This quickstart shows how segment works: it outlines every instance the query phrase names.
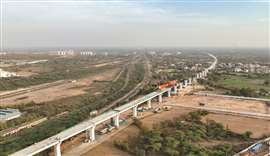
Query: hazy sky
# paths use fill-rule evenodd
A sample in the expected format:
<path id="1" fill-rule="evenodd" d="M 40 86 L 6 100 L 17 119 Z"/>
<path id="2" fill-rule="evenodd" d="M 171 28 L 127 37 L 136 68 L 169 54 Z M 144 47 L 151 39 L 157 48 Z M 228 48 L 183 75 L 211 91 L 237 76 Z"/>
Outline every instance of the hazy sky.
<path id="1" fill-rule="evenodd" d="M 143 47 L 198 47 L 202 46 L 211 47 L 269 47 L 269 1 L 249 0 L 167 0 L 162 1 L 148 0 L 143 1 L 141 0 L 118 1 L 106 0 L 101 1 L 85 0 L 35 0 L 31 1 L 23 0 L 3 0 L 3 42 L 4 48 L 47 47 Z"/>

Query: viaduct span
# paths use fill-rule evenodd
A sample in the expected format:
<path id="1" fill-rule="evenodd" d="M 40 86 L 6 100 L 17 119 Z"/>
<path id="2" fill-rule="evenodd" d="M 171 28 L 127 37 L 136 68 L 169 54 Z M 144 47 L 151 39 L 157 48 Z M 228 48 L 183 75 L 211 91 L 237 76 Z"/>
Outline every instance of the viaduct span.
<path id="1" fill-rule="evenodd" d="M 54 152 L 55 156 L 61 156 L 61 143 L 66 140 L 80 133 L 85 132 L 87 136 L 90 141 L 95 141 L 95 127 L 100 124 L 108 120 L 113 119 L 115 128 L 119 128 L 119 118 L 122 113 L 127 111 L 131 109 L 133 110 L 133 117 L 137 117 L 137 108 L 142 104 L 147 103 L 148 107 L 151 108 L 151 100 L 158 97 L 158 102 L 161 103 L 164 94 L 170 97 L 171 93 L 176 93 L 180 91 L 184 88 L 193 83 L 198 79 L 205 78 L 210 70 L 214 69 L 217 63 L 217 58 L 211 54 L 207 54 L 215 60 L 211 65 L 211 66 L 200 72 L 196 74 L 196 76 L 175 84 L 174 86 L 153 92 L 133 101 L 118 107 L 112 110 L 105 112 L 94 118 L 89 119 L 74 126 L 46 139 L 29 146 L 10 155 L 13 156 L 31 156 L 39 153 L 49 148 L 54 148 Z"/>

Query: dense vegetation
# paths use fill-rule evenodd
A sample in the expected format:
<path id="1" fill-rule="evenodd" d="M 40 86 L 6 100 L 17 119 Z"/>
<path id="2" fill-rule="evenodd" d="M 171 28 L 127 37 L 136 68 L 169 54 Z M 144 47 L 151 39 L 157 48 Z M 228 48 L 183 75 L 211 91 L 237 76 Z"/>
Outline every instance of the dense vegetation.
<path id="1" fill-rule="evenodd" d="M 173 120 L 165 121 L 160 123 L 153 126 L 153 129 L 150 130 L 144 127 L 140 121 L 136 120 L 135 125 L 140 128 L 140 133 L 138 137 L 134 138 L 129 138 L 128 141 L 116 141 L 115 144 L 120 149 L 130 153 L 137 156 L 224 156 L 233 155 L 235 148 L 232 144 L 227 144 L 221 142 L 241 141 L 245 141 L 249 140 L 250 132 L 248 132 L 242 135 L 241 134 L 237 134 L 227 129 L 224 129 L 223 125 L 211 120 L 204 123 L 201 121 L 201 117 L 206 115 L 208 113 L 204 111 L 198 111 L 196 112 L 192 112 L 185 116 L 178 117 Z M 221 143 L 210 146 L 206 144 L 204 147 L 203 143 L 206 143 L 210 141 L 220 141 Z"/>
<path id="2" fill-rule="evenodd" d="M 26 129 L 22 131 L 15 135 L 6 137 L 0 138 L 0 155 L 6 155 L 16 151 L 17 150 L 32 144 L 55 134 L 80 122 L 90 117 L 88 113 L 94 110 L 103 108 L 110 103 L 115 100 L 121 97 L 125 94 L 141 81 L 142 81 L 144 74 L 144 63 L 134 63 L 129 69 L 131 70 L 127 86 L 125 84 L 124 86 L 127 74 L 127 71 L 123 72 L 119 79 L 117 81 L 108 83 L 107 85 L 102 87 L 101 94 L 100 95 L 86 94 L 80 96 L 67 99 L 66 104 L 62 101 L 59 103 L 55 101 L 47 104 L 39 105 L 34 104 L 36 103 L 31 103 L 26 106 L 20 107 L 25 111 L 26 111 L 34 116 L 47 116 L 53 116 L 57 113 L 67 111 L 68 113 L 56 118 L 52 118 L 49 120 L 33 128 Z M 67 102 L 69 100 L 72 102 Z"/>
<path id="3" fill-rule="evenodd" d="M 270 75 L 268 74 L 254 74 L 234 73 L 221 73 L 215 72 L 208 75 L 208 79 L 207 80 L 199 81 L 202 83 L 210 86 L 216 88 L 218 88 L 226 90 L 225 94 L 239 96 L 253 97 L 257 97 L 270 98 L 270 93 L 269 95 L 270 89 L 270 85 L 269 83 L 270 79 Z"/>

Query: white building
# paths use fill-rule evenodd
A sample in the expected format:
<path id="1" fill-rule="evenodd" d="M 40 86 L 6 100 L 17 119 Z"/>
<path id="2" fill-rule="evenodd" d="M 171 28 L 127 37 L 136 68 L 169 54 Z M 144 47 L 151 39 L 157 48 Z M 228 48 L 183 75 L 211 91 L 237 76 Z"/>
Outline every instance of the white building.
<path id="1" fill-rule="evenodd" d="M 242 69 L 240 68 L 234 68 L 234 72 L 242 72 Z"/>
<path id="2" fill-rule="evenodd" d="M 5 108 L 7 109 L 0 109 L 0 122 L 3 122 L 17 118 L 21 116 L 21 112 L 17 109 Z"/>
<path id="3" fill-rule="evenodd" d="M 16 73 L 15 72 L 11 72 L 5 71 L 2 69 L 0 69 L 0 78 L 3 77 L 11 77 L 16 76 Z"/>
<path id="4" fill-rule="evenodd" d="M 61 56 L 68 55 L 74 55 L 74 51 L 72 50 L 60 50 L 62 51 L 57 51 L 57 55 L 63 55 Z"/>
<path id="5" fill-rule="evenodd" d="M 79 53 L 81 54 L 79 55 L 88 56 L 93 56 L 95 54 L 91 51 L 83 51 Z"/>

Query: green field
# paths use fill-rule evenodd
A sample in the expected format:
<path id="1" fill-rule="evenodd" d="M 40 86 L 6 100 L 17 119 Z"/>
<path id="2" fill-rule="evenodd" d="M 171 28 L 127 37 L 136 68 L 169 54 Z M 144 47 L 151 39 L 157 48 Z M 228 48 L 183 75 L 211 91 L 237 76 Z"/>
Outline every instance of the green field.
<path id="1" fill-rule="evenodd" d="M 258 97 L 269 98 L 270 98 L 269 91 L 270 93 L 270 85 L 265 83 L 268 79 L 269 82 L 269 75 L 255 75 L 237 74 L 220 74 L 217 79 L 214 83 L 217 87 L 229 90 L 240 89 L 246 88 L 250 89 L 256 93 L 258 93 Z M 262 95 L 262 92 L 268 92 L 268 95 Z"/>
<path id="2" fill-rule="evenodd" d="M 224 78 L 217 81 L 217 84 L 220 85 L 224 86 L 226 88 L 250 88 L 255 90 L 259 90 L 263 88 L 264 89 L 270 91 L 270 86 L 265 85 L 264 83 L 265 79 L 261 78 L 250 78 L 242 76 L 230 75 L 224 75 Z"/>

